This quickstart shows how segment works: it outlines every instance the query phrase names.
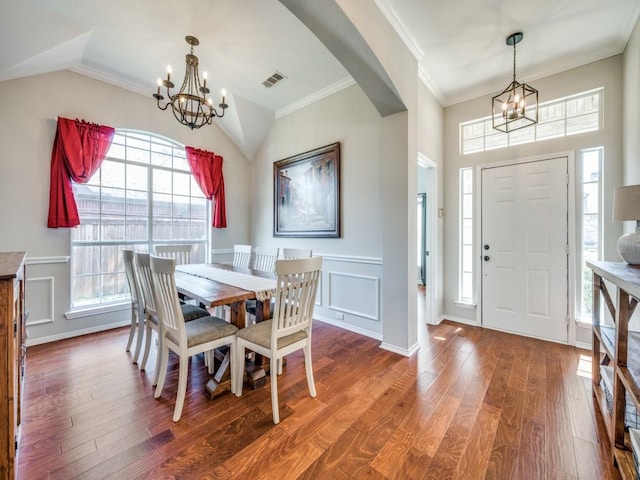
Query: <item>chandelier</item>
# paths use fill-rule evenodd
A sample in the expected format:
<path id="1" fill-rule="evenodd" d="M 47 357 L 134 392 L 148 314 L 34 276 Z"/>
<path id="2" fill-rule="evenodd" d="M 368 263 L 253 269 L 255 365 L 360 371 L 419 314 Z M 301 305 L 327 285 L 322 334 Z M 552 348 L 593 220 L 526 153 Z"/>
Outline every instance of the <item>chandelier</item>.
<path id="1" fill-rule="evenodd" d="M 516 79 L 516 44 L 520 42 L 523 38 L 523 32 L 517 32 L 508 36 L 506 40 L 506 45 L 513 45 L 513 80 L 509 86 L 499 94 L 492 98 L 492 125 L 494 129 L 507 133 L 519 129 L 538 123 L 538 91 L 527 84 L 521 84 Z"/>
<path id="2" fill-rule="evenodd" d="M 159 79 L 157 91 L 153 96 L 157 101 L 157 107 L 164 111 L 170 106 L 175 118 L 181 123 L 192 129 L 199 128 L 205 125 L 211 125 L 214 117 L 222 118 L 228 106 L 225 102 L 225 90 L 222 91 L 222 100 L 218 106 L 221 110 L 221 114 L 216 110 L 211 99 L 206 96 L 211 92 L 207 85 L 207 73 L 203 71 L 203 81 L 201 85 L 198 69 L 198 58 L 194 53 L 194 46 L 199 45 L 199 40 L 192 36 L 186 36 L 185 40 L 191 46 L 190 53 L 186 55 L 186 64 L 185 77 L 178 93 L 172 94 L 170 90 L 176 86 L 171 80 L 172 67 L 167 67 L 167 76 L 165 80 Z M 161 102 L 165 98 L 161 93 L 161 87 L 166 87 L 167 102 L 162 106 Z"/>

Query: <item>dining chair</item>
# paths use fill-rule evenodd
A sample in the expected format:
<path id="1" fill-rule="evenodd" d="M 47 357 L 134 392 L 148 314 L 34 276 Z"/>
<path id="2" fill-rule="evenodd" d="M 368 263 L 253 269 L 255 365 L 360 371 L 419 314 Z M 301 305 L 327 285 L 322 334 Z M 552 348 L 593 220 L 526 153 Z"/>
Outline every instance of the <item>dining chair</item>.
<path id="1" fill-rule="evenodd" d="M 158 347 L 156 357 L 156 362 L 154 371 L 153 386 L 157 385 L 159 376 L 162 347 L 161 348 L 162 336 L 162 325 L 158 320 L 158 315 L 153 291 L 154 291 L 153 281 L 150 263 L 151 255 L 147 253 L 135 252 L 135 265 L 139 281 L 141 293 L 144 303 L 145 342 L 142 360 L 140 364 L 140 369 L 145 370 L 151 346 L 152 336 L 152 332 L 155 331 L 158 338 Z M 185 321 L 187 322 L 210 315 L 206 309 L 190 304 L 181 304 L 181 310 Z"/>
<path id="2" fill-rule="evenodd" d="M 256 247 L 255 252 L 251 266 L 252 269 L 262 272 L 275 272 L 275 264 L 279 255 L 279 248 L 261 247 Z"/>
<path id="3" fill-rule="evenodd" d="M 169 349 L 179 356 L 179 373 L 177 394 L 173 417 L 173 421 L 177 422 L 181 416 L 185 399 L 188 375 L 189 357 L 201 353 L 206 354 L 216 348 L 228 345 L 230 349 L 231 369 L 235 366 L 236 335 L 237 327 L 217 317 L 207 316 L 186 323 L 182 312 L 175 282 L 175 260 L 152 256 L 150 262 L 154 288 L 153 293 L 159 321 L 162 325 L 161 335 L 162 352 L 161 356 L 160 375 L 154 395 L 155 399 L 161 396 L 167 373 Z M 232 374 L 231 383 L 231 392 L 236 393 L 236 382 Z M 208 370 L 212 372 L 214 362 L 210 361 Z"/>
<path id="4" fill-rule="evenodd" d="M 141 350 L 144 333 L 144 305 L 139 282 L 135 271 L 133 262 L 134 256 L 134 250 L 124 249 L 122 255 L 126 277 L 130 292 L 131 298 L 131 324 L 126 348 L 126 352 L 130 352 L 134 337 L 137 334 L 136 342 L 134 352 L 132 356 L 132 363 L 136 364 Z"/>
<path id="5" fill-rule="evenodd" d="M 308 258 L 312 257 L 312 249 L 302 249 L 286 248 L 282 248 L 282 255 L 284 259 L 291 259 Z"/>
<path id="6" fill-rule="evenodd" d="M 250 245 L 234 245 L 234 251 L 233 266 L 241 268 L 248 268 L 250 263 L 252 246 Z"/>
<path id="7" fill-rule="evenodd" d="M 275 265 L 279 255 L 279 248 L 275 247 L 274 248 L 266 247 L 255 247 L 255 254 L 250 269 L 262 272 L 275 273 Z M 250 300 L 246 300 L 245 305 L 247 316 L 247 324 L 251 324 L 255 323 L 255 316 L 256 302 L 255 298 Z"/>
<path id="8" fill-rule="evenodd" d="M 237 387 L 236 395 L 241 397 L 245 348 L 270 358 L 272 412 L 274 424 L 279 424 L 279 411 L 277 385 L 278 365 L 286 355 L 298 350 L 303 349 L 308 388 L 312 398 L 316 396 L 312 367 L 311 346 L 312 320 L 316 294 L 322 267 L 322 256 L 306 259 L 279 260 L 276 262 L 277 284 L 275 308 L 273 318 L 242 329 L 237 332 L 237 342 L 235 368 L 235 374 Z"/>
<path id="9" fill-rule="evenodd" d="M 189 244 L 182 244 L 178 245 L 156 245 L 155 250 L 157 255 L 161 257 L 174 259 L 176 261 L 176 265 L 188 264 L 191 263 L 191 254 L 193 249 L 193 245 Z"/>

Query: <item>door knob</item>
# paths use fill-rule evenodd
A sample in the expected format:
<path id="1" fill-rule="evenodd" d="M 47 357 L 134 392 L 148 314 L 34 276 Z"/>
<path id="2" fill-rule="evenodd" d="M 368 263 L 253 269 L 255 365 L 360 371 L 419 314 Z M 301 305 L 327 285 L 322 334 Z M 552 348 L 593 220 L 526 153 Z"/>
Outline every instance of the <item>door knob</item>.
<path id="1" fill-rule="evenodd" d="M 483 257 L 484 261 L 489 261 L 490 259 L 490 257 L 489 256 L 485 256 Z"/>
<path id="2" fill-rule="evenodd" d="M 483 250 L 488 250 L 490 249 L 489 245 L 485 244 L 483 248 L 485 249 Z"/>

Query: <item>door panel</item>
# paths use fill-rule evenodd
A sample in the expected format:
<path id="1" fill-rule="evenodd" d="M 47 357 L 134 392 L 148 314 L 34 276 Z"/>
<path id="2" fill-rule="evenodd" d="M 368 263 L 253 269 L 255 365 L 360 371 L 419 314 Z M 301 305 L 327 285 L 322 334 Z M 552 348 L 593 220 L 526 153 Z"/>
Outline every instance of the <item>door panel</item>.
<path id="1" fill-rule="evenodd" d="M 567 263 L 567 158 L 553 159 L 482 169 L 482 324 L 488 327 L 563 342 L 567 342 L 567 314 L 568 310 Z"/>

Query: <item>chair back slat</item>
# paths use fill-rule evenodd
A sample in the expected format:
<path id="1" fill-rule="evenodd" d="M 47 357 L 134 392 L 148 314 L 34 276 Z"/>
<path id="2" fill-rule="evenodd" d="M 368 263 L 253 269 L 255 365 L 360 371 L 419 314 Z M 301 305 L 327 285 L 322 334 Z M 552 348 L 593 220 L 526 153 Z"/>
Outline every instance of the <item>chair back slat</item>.
<path id="1" fill-rule="evenodd" d="M 126 249 L 122 251 L 122 256 L 125 269 L 126 277 L 129 287 L 131 295 L 132 302 L 136 304 L 141 300 L 140 288 L 138 279 L 135 271 L 133 262 L 134 256 L 134 251 Z"/>
<path id="2" fill-rule="evenodd" d="M 251 245 L 234 245 L 234 251 L 233 266 L 240 268 L 248 268 L 250 263 L 251 255 Z"/>
<path id="3" fill-rule="evenodd" d="M 278 258 L 279 252 L 279 248 L 256 247 L 255 252 L 253 259 L 252 269 L 257 271 L 275 273 L 275 265 Z"/>
<path id="4" fill-rule="evenodd" d="M 272 337 L 272 349 L 277 345 L 277 338 L 283 337 L 304 329 L 310 335 L 310 328 L 312 320 L 318 283 L 320 278 L 322 263 L 322 257 L 300 259 L 280 260 L 276 262 L 277 283 L 276 300 L 273 318 Z"/>
<path id="5" fill-rule="evenodd" d="M 282 248 L 282 255 L 284 259 L 293 259 L 308 258 L 312 257 L 312 251 L 313 250 L 309 249 Z"/>
<path id="6" fill-rule="evenodd" d="M 191 253 L 193 249 L 193 245 L 189 244 L 184 244 L 180 245 L 157 245 L 155 248 L 157 256 L 165 258 L 170 258 L 174 259 L 177 265 L 187 264 L 191 263 Z"/>
<path id="7" fill-rule="evenodd" d="M 157 316 L 157 311 L 155 305 L 153 290 L 153 283 L 152 274 L 150 266 L 150 254 L 140 252 L 136 252 L 134 258 L 140 286 L 141 293 L 144 300 L 146 313 L 149 315 Z"/>
<path id="8" fill-rule="evenodd" d="M 176 337 L 180 339 L 180 344 L 186 345 L 186 330 L 184 324 L 184 319 L 180 305 L 178 294 L 175 282 L 175 261 L 174 259 L 151 256 L 150 265 L 152 274 L 154 298 L 158 317 L 166 331 L 173 333 Z"/>

